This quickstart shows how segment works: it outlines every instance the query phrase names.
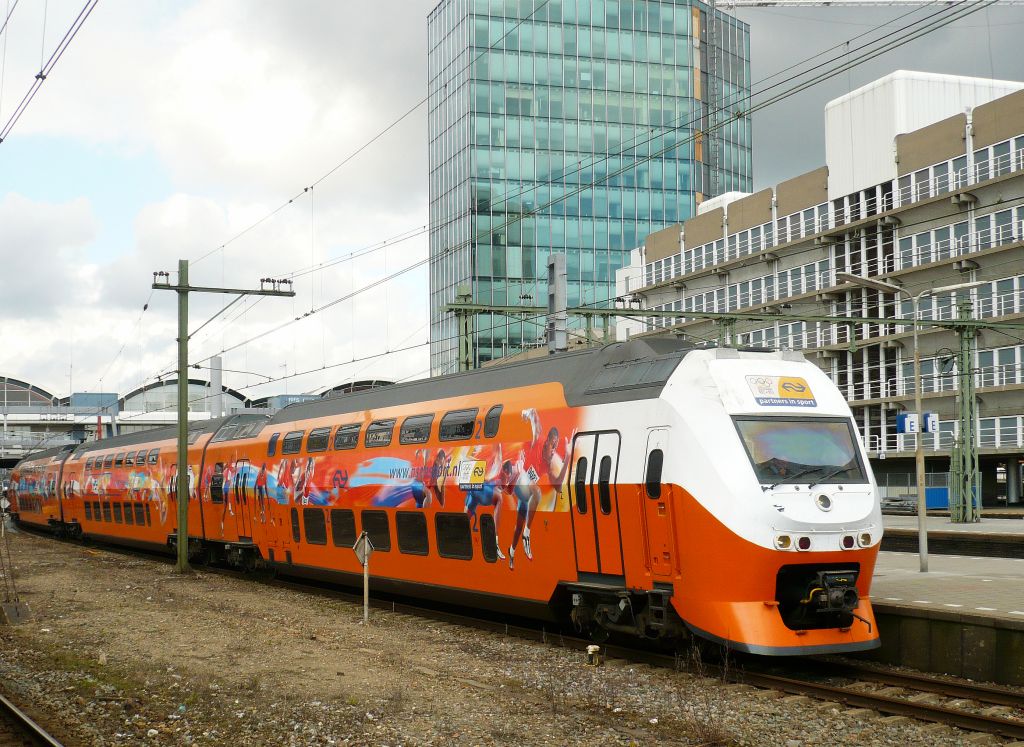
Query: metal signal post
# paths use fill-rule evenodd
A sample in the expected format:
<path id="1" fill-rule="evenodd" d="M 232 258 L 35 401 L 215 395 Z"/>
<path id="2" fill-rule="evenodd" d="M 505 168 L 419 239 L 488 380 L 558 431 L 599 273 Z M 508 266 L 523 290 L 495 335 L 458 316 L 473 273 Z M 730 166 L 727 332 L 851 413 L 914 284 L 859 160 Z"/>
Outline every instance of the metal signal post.
<path id="1" fill-rule="evenodd" d="M 177 499 L 177 571 L 184 573 L 190 570 L 188 555 L 188 511 L 189 491 L 187 450 L 188 446 L 188 342 L 190 338 L 188 331 L 188 293 L 215 293 L 242 296 L 272 296 L 295 297 L 290 280 L 261 279 L 261 289 L 238 289 L 192 286 L 188 282 L 188 260 L 179 260 L 177 285 L 171 285 L 168 272 L 154 272 L 153 289 L 175 291 L 178 295 L 178 387 L 178 417 L 176 495 Z M 197 474 L 197 486 L 201 482 Z M 287 286 L 288 290 L 282 290 L 282 286 Z"/>

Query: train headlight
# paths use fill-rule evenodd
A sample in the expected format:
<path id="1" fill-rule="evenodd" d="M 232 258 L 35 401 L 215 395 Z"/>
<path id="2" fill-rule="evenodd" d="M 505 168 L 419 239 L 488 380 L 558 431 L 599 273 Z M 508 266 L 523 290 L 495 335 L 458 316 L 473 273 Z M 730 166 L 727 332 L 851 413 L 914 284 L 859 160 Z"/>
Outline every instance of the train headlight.
<path id="1" fill-rule="evenodd" d="M 849 550 L 855 548 L 855 540 L 854 536 L 850 535 L 845 535 L 842 539 L 842 545 L 843 549 Z"/>
<path id="2" fill-rule="evenodd" d="M 801 551 L 808 551 L 811 547 L 811 542 L 810 538 L 806 536 L 801 536 L 797 541 L 797 549 Z"/>
<path id="3" fill-rule="evenodd" d="M 775 539 L 775 545 L 777 549 L 783 550 L 787 550 L 791 548 L 792 544 L 792 538 L 788 535 L 778 535 Z"/>
<path id="4" fill-rule="evenodd" d="M 832 507 L 832 500 L 829 496 L 824 494 L 819 494 L 815 499 L 816 504 L 820 510 L 828 512 Z"/>
<path id="5" fill-rule="evenodd" d="M 871 544 L 872 538 L 870 533 L 862 533 L 859 537 L 859 545 L 862 547 L 869 547 Z"/>

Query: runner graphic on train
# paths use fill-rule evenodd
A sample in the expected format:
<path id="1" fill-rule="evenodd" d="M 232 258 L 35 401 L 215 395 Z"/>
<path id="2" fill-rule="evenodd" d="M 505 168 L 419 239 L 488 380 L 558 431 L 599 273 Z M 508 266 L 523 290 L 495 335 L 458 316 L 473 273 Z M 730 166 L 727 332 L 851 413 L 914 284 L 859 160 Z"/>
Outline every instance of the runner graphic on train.
<path id="1" fill-rule="evenodd" d="M 512 495 L 515 473 L 511 461 L 501 461 L 501 450 L 499 445 L 491 462 L 484 480 L 479 486 L 466 491 L 465 510 L 470 517 L 473 533 L 478 531 L 477 509 L 481 506 L 492 506 L 495 530 L 495 546 L 497 557 L 503 561 L 506 557 L 500 548 L 500 527 L 501 505 L 504 496 Z"/>
<path id="2" fill-rule="evenodd" d="M 257 476 L 255 485 L 256 491 L 256 495 L 260 512 L 260 519 L 261 523 L 265 523 L 266 519 L 266 504 L 268 496 L 267 486 L 268 476 L 266 463 L 264 462 L 261 467 Z"/>
<path id="3" fill-rule="evenodd" d="M 524 553 L 529 561 L 533 559 L 531 543 L 531 526 L 542 497 L 540 483 L 542 474 L 554 489 L 554 504 L 550 510 L 557 509 L 558 498 L 567 472 L 572 437 L 565 438 L 565 457 L 559 456 L 556 450 L 559 433 L 557 427 L 552 426 L 543 442 L 540 438 L 543 431 L 539 415 L 535 409 L 529 408 L 522 411 L 522 417 L 530 424 L 532 436 L 530 443 L 520 454 L 514 468 L 515 481 L 513 491 L 517 499 L 517 519 L 508 555 L 510 568 L 514 567 L 515 551 L 521 537 Z"/>

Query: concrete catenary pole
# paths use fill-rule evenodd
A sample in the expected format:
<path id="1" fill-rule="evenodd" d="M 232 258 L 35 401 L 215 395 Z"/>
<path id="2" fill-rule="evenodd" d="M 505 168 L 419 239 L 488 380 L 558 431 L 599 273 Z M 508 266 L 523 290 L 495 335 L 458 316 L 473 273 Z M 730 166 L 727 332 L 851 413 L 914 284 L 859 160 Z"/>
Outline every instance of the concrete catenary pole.
<path id="1" fill-rule="evenodd" d="M 178 299 L 178 377 L 177 394 L 178 400 L 177 469 L 176 488 L 177 504 L 177 570 L 183 573 L 189 571 L 188 550 L 188 503 L 189 499 L 188 472 L 188 317 L 188 260 L 179 260 Z"/>

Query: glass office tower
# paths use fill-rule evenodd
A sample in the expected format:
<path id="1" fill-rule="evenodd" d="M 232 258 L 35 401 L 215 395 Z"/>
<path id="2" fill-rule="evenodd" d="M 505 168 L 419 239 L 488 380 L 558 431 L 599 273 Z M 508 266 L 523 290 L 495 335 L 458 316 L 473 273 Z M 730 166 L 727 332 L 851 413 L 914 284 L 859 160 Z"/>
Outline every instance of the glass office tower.
<path id="1" fill-rule="evenodd" d="M 694 215 L 696 204 L 715 193 L 751 190 L 750 122 L 741 114 L 749 105 L 749 26 L 720 11 L 709 25 L 707 5 L 690 0 L 442 0 L 428 19 L 431 368 L 435 376 L 457 370 L 458 332 L 455 316 L 442 310 L 460 294 L 476 303 L 499 306 L 530 306 L 546 304 L 546 261 L 551 252 L 566 253 L 569 306 L 607 305 L 614 292 L 615 272 L 648 234 Z M 544 318 L 484 314 L 474 320 L 474 365 L 542 344 Z M 709 124 L 709 102 L 725 111 L 714 147 L 698 133 Z"/>

